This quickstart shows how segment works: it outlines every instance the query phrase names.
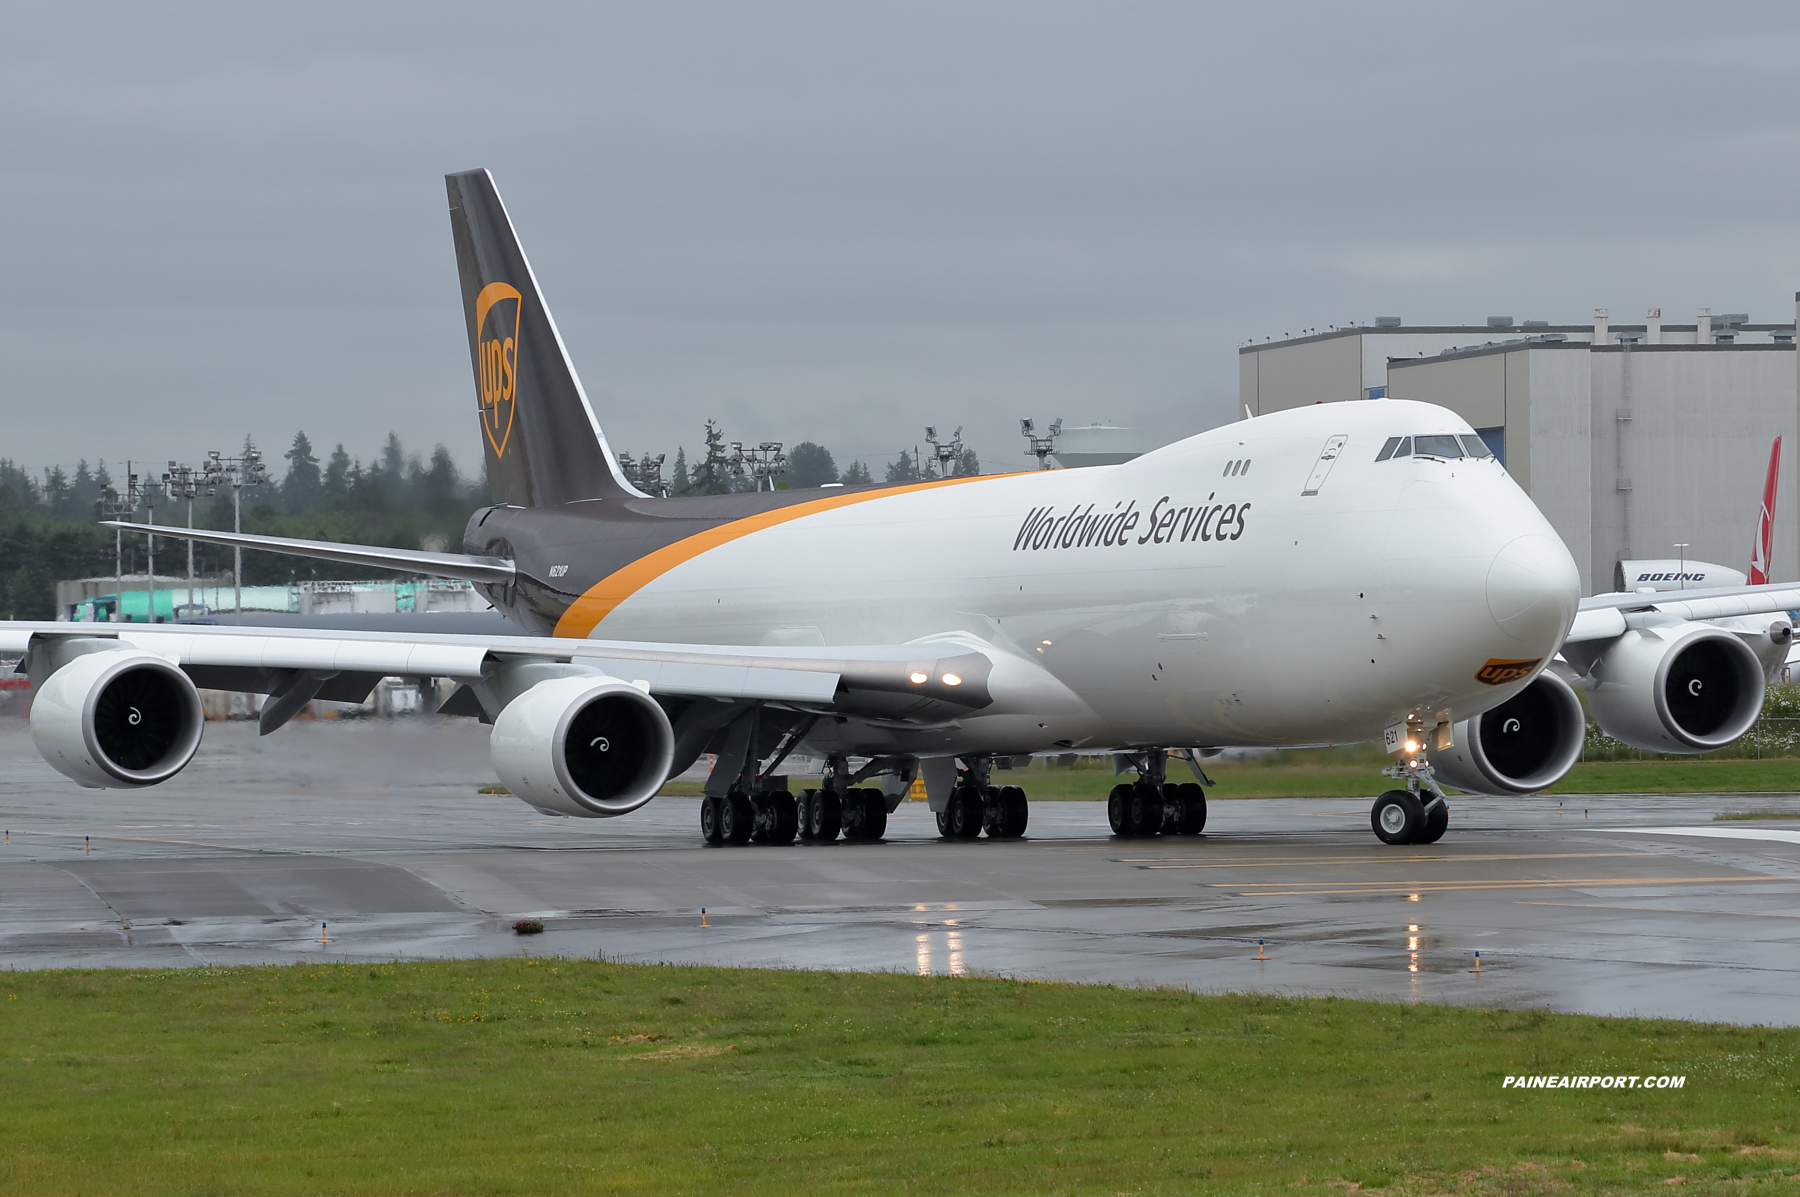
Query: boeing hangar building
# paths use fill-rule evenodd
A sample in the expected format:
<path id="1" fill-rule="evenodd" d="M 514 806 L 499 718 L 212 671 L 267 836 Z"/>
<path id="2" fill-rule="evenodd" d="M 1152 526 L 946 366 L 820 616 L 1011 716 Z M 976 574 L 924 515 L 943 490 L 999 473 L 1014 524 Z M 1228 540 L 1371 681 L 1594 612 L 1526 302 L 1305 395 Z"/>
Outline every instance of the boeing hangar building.
<path id="1" fill-rule="evenodd" d="M 1618 325 L 1599 308 L 1591 325 L 1559 325 L 1497 315 L 1484 326 L 1408 325 L 1397 318 L 1240 347 L 1240 403 L 1255 415 L 1318 402 L 1394 397 L 1442 404 L 1470 422 L 1558 530 L 1580 567 L 1585 594 L 1613 589 L 1619 560 L 1687 557 L 1746 570 L 1773 440 L 1783 438 L 1771 581 L 1800 579 L 1800 516 L 1795 461 L 1800 418 L 1800 379 L 1796 373 L 1795 324 L 1752 323 L 1747 315 L 1701 312 L 1692 324 L 1664 324 L 1656 310 L 1642 324 Z"/>

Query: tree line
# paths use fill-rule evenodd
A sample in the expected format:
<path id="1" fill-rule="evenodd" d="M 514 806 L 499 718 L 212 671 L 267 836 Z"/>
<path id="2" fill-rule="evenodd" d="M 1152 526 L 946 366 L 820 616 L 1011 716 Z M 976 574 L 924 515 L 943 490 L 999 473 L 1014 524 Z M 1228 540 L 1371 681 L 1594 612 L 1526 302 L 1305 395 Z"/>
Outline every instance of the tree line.
<path id="1" fill-rule="evenodd" d="M 242 491 L 242 525 L 245 532 L 413 549 L 457 550 L 470 515 L 495 501 L 483 476 L 465 477 L 446 447 L 438 445 L 427 456 L 409 452 L 394 432 L 367 464 L 348 453 L 341 441 L 322 460 L 304 430 L 268 469 L 269 481 Z M 92 466 L 84 459 L 71 471 L 59 465 L 36 472 L 0 457 L 0 618 L 49 620 L 55 617 L 54 582 L 115 573 L 115 534 L 97 524 L 107 503 L 129 489 L 103 460 Z M 662 489 L 672 495 L 724 494 L 753 489 L 755 478 L 734 469 L 724 433 L 714 421 L 706 421 L 701 448 L 692 464 L 680 447 Z M 244 585 L 286 584 L 305 579 L 373 579 L 393 577 L 393 571 L 248 551 L 244 555 Z M 829 448 L 804 440 L 787 450 L 787 473 L 776 481 L 777 489 L 873 484 L 874 476 L 860 460 L 840 470 Z M 141 485 L 153 504 L 140 504 L 125 517 L 140 523 L 186 525 L 187 503 L 166 494 L 159 466 Z M 233 496 L 229 486 L 193 500 L 194 526 L 225 531 L 233 526 Z M 935 456 L 903 451 L 885 467 L 884 482 L 908 482 L 941 476 Z M 171 538 L 157 538 L 157 575 L 183 575 L 186 567 L 186 544 Z M 195 573 L 216 576 L 230 573 L 231 549 L 195 545 Z M 126 534 L 122 544 L 125 573 L 144 571 L 146 538 Z M 980 474 L 979 458 L 971 448 L 946 465 L 950 477 Z M 257 448 L 246 436 L 244 454 Z"/>

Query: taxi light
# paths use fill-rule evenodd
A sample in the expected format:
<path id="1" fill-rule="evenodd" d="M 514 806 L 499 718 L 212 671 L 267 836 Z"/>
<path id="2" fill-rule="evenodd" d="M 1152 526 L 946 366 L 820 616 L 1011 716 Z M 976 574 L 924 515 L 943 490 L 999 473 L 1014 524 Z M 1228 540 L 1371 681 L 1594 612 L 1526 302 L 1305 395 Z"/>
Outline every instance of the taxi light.
<path id="1" fill-rule="evenodd" d="M 928 679 L 928 675 L 922 672 L 915 671 L 910 674 L 909 680 L 916 685 L 925 683 Z"/>
<path id="2" fill-rule="evenodd" d="M 943 674 L 941 679 L 944 685 L 953 687 L 960 685 L 962 680 L 958 674 L 948 672 Z"/>
<path id="3" fill-rule="evenodd" d="M 1410 738 L 1405 743 L 1405 751 L 1408 753 L 1415 753 L 1419 751 L 1419 742 Z"/>

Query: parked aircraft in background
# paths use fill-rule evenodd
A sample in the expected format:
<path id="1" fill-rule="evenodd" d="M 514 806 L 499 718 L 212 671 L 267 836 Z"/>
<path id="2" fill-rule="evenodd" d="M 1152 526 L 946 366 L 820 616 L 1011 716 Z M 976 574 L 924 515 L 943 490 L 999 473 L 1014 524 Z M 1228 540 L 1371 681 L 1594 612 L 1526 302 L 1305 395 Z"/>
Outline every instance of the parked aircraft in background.
<path id="1" fill-rule="evenodd" d="M 1559 538 L 1465 422 L 1444 408 L 1392 399 L 1299 408 L 1220 427 L 1115 466 L 831 490 L 651 499 L 621 474 L 488 173 L 476 169 L 446 178 L 489 483 L 500 501 L 470 518 L 461 553 L 414 551 L 160 527 L 156 534 L 471 580 L 526 636 L 361 633 L 165 625 L 0 624 L 0 651 L 19 655 L 38 688 L 31 725 L 43 758 L 83 786 L 148 787 L 180 772 L 202 733 L 197 686 L 267 693 L 261 729 L 271 733 L 314 697 L 360 701 L 383 675 L 446 677 L 461 683 L 443 710 L 491 722 L 494 769 L 511 792 L 540 811 L 587 818 L 626 815 L 706 751 L 716 759 L 701 808 L 702 833 L 713 843 L 879 838 L 906 785 L 921 776 L 945 837 L 1020 836 L 1030 812 L 1022 789 L 990 784 L 994 762 L 1040 754 L 1113 752 L 1138 778 L 1115 789 L 1108 813 L 1119 834 L 1199 833 L 1207 818 L 1201 786 L 1166 777 L 1172 751 L 1204 782 L 1202 757 L 1215 748 L 1387 740 L 1401 755 L 1370 818 L 1388 843 L 1433 842 L 1445 832 L 1449 809 L 1438 781 L 1487 794 L 1529 793 L 1558 781 L 1580 753 L 1585 720 L 1570 684 L 1544 667 L 1558 651 L 1586 679 L 1591 707 L 1609 734 L 1658 751 L 1699 752 L 1742 736 L 1760 709 L 1764 670 L 1744 638 L 1699 621 L 1800 605 L 1800 590 L 1739 587 L 1579 600 L 1576 567 Z M 822 783 L 794 797 L 776 784 L 782 763 L 799 747 L 828 763 Z M 814 560 L 811 577 L 769 565 Z"/>

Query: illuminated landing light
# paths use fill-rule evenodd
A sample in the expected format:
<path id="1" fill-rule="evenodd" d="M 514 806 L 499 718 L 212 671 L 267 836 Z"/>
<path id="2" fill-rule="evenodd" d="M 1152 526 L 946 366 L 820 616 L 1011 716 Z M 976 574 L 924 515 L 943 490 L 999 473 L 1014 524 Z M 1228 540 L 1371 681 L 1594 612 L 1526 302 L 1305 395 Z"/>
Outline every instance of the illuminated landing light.
<path id="1" fill-rule="evenodd" d="M 1052 646 L 1052 640 L 1045 639 L 1040 642 L 1044 646 Z"/>
<path id="2" fill-rule="evenodd" d="M 910 674 L 910 681 L 916 685 L 925 683 L 928 679 L 928 675 L 922 672 L 915 671 Z"/>
<path id="3" fill-rule="evenodd" d="M 948 672 L 942 675 L 941 680 L 944 685 L 953 687 L 961 684 L 962 680 L 958 674 Z"/>
<path id="4" fill-rule="evenodd" d="M 1421 745 L 1417 740 L 1409 739 L 1405 742 L 1405 751 L 1410 754 L 1419 752 Z"/>

